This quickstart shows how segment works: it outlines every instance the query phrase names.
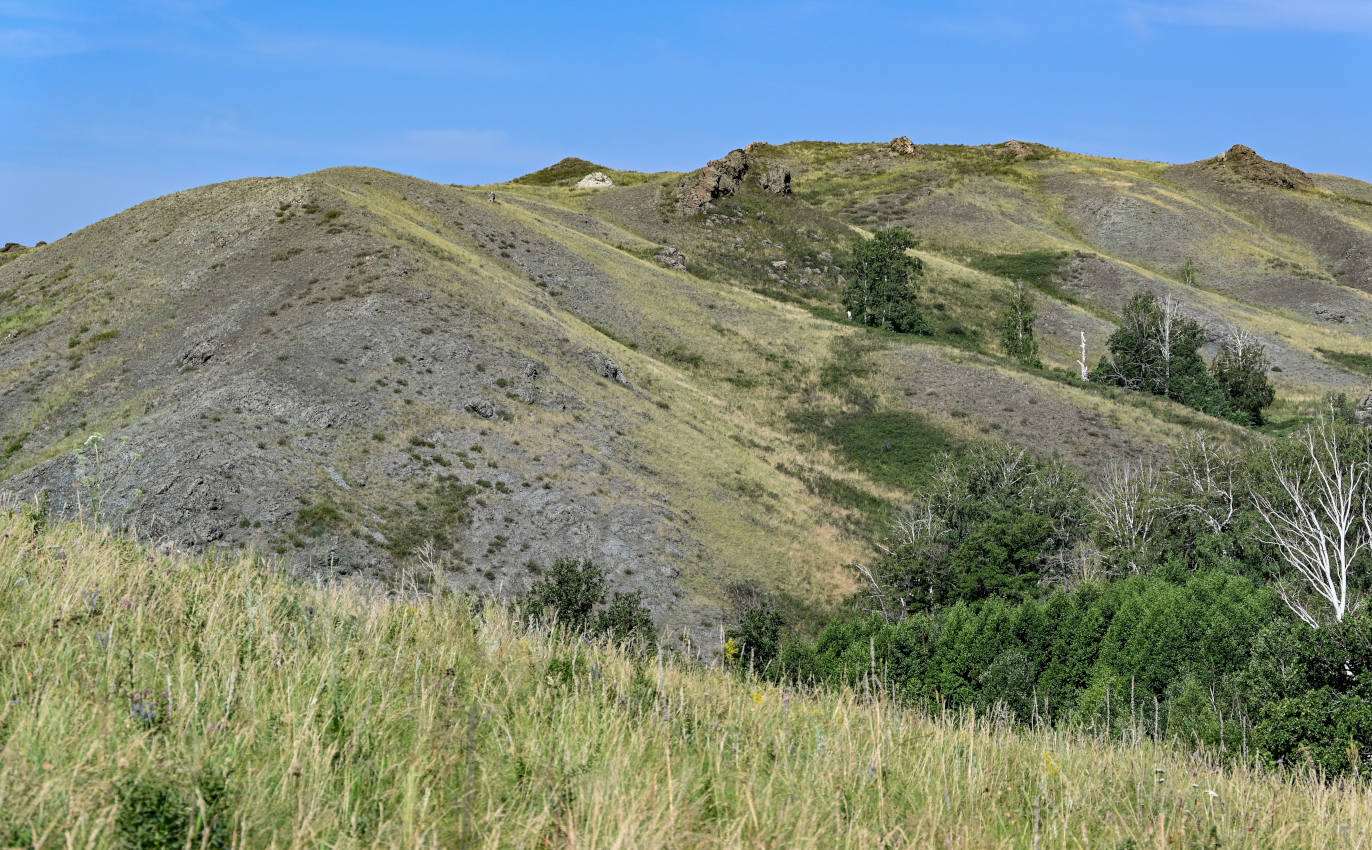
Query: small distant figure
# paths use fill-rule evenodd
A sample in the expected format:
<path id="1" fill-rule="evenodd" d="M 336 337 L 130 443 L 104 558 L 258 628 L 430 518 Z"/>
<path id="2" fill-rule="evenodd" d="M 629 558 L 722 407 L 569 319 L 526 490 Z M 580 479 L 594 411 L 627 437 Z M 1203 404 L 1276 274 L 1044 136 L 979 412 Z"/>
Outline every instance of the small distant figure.
<path id="1" fill-rule="evenodd" d="M 852 313 L 851 309 L 846 311 L 847 317 L 850 321 L 852 318 Z"/>
<path id="2" fill-rule="evenodd" d="M 488 195 L 488 202 L 492 204 L 496 202 L 496 197 L 494 192 L 490 192 Z"/>

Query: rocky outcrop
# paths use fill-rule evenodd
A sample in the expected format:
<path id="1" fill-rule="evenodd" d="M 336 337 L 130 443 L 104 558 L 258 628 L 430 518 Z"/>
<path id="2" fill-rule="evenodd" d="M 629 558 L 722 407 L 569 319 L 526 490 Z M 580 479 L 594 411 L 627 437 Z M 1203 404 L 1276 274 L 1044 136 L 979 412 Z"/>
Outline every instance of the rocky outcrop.
<path id="1" fill-rule="evenodd" d="M 764 190 L 775 194 L 786 195 L 791 195 L 791 172 L 779 163 L 771 166 L 758 177 L 758 185 Z"/>
<path id="2" fill-rule="evenodd" d="M 668 246 L 663 248 L 656 254 L 655 258 L 658 263 L 668 268 L 679 270 L 686 270 L 686 259 L 683 253 L 677 248 L 673 246 Z"/>
<path id="3" fill-rule="evenodd" d="M 26 246 L 15 242 L 9 242 L 4 245 L 3 248 L 0 248 L 0 253 L 9 253 L 13 251 L 21 251 L 26 250 Z"/>
<path id="4" fill-rule="evenodd" d="M 734 194 L 740 189 L 750 166 L 750 157 L 741 149 L 735 149 L 722 158 L 710 161 L 695 179 L 688 177 L 681 185 L 679 192 L 679 207 L 686 215 L 697 212 L 719 198 Z"/>
<path id="5" fill-rule="evenodd" d="M 1354 414 L 1356 421 L 1365 426 L 1372 427 L 1372 392 L 1371 390 L 1359 405 Z"/>
<path id="6" fill-rule="evenodd" d="M 917 148 L 913 142 L 906 136 L 901 136 L 891 140 L 889 144 L 889 150 L 892 154 L 900 156 L 906 156 L 913 155 L 917 152 Z"/>
<path id="7" fill-rule="evenodd" d="M 466 400 L 463 405 L 466 410 L 484 419 L 489 419 L 494 418 L 497 412 L 495 406 L 490 400 L 479 397 L 473 397 Z"/>
<path id="8" fill-rule="evenodd" d="M 1267 160 L 1248 147 L 1240 144 L 1236 144 L 1210 162 L 1225 168 L 1243 179 L 1253 182 L 1285 189 L 1314 186 L 1314 182 L 1307 174 L 1287 164 Z"/>
<path id="9" fill-rule="evenodd" d="M 1014 160 L 1022 160 L 1048 153 L 1050 149 L 1046 145 L 1031 143 L 1011 139 L 996 146 L 1002 154 Z"/>
<path id="10" fill-rule="evenodd" d="M 575 184 L 575 188 L 589 188 L 593 189 L 614 187 L 615 183 L 603 172 L 597 171 L 588 174 Z"/>
<path id="11" fill-rule="evenodd" d="M 592 369 L 600 376 L 626 386 L 630 383 L 619 365 L 609 357 L 599 352 L 595 352 L 590 355 L 589 360 Z"/>
<path id="12" fill-rule="evenodd" d="M 791 175 L 788 169 L 778 164 L 770 166 L 759 174 L 755 167 L 756 163 L 752 155 L 742 149 L 735 149 L 722 158 L 710 161 L 700 173 L 683 179 L 678 189 L 678 210 L 685 215 L 691 215 L 705 209 L 715 200 L 735 194 L 743 187 L 745 179 L 752 173 L 759 186 L 769 192 L 786 195 L 791 193 Z"/>

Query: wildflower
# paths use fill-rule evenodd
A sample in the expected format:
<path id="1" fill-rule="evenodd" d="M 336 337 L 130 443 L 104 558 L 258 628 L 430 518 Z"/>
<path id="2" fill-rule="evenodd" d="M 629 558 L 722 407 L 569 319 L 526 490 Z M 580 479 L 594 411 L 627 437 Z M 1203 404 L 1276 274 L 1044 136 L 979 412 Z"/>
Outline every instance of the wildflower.
<path id="1" fill-rule="evenodd" d="M 752 699 L 755 704 L 762 704 L 765 700 L 765 695 L 760 691 L 753 691 L 752 694 Z"/>
<path id="2" fill-rule="evenodd" d="M 1055 776 L 1060 772 L 1061 766 L 1060 758 L 1050 749 L 1044 749 L 1043 754 L 1044 772 L 1050 776 Z"/>
<path id="3" fill-rule="evenodd" d="M 139 720 L 148 725 L 152 725 L 158 720 L 159 714 L 156 700 L 151 691 L 144 691 L 130 695 L 132 714 Z"/>
<path id="4" fill-rule="evenodd" d="M 1220 795 L 1212 789 L 1206 789 L 1205 793 L 1212 799 L 1217 799 Z"/>
<path id="5" fill-rule="evenodd" d="M 741 652 L 741 648 L 734 638 L 730 637 L 726 641 L 724 645 L 724 653 L 726 658 L 730 660 L 737 658 Z"/>

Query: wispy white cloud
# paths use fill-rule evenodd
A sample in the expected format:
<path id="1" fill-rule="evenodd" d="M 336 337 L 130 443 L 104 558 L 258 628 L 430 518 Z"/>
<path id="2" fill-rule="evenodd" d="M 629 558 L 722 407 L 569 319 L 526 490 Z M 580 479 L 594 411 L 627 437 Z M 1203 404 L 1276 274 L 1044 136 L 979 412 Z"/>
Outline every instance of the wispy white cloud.
<path id="1" fill-rule="evenodd" d="M 508 77 L 525 75 L 536 72 L 527 62 L 518 63 L 495 54 L 483 53 L 466 45 L 453 45 L 440 48 L 360 38 L 301 35 L 257 31 L 248 27 L 238 27 L 237 39 L 227 42 L 227 53 L 241 57 L 245 55 L 329 67 L 359 67 L 404 73 L 461 73 Z"/>
<path id="2" fill-rule="evenodd" d="M 1196 2 L 1141 2 L 1128 4 L 1126 15 L 1134 23 L 1145 26 L 1151 24 L 1233 28 L 1278 29 L 1347 33 L 1372 34 L 1372 3 L 1366 0 L 1224 0 L 1196 0 Z"/>
<path id="3" fill-rule="evenodd" d="M 82 53 L 91 48 L 90 42 L 82 36 L 65 30 L 46 28 L 14 28 L 0 30 L 0 58 L 21 59 L 41 58 Z"/>

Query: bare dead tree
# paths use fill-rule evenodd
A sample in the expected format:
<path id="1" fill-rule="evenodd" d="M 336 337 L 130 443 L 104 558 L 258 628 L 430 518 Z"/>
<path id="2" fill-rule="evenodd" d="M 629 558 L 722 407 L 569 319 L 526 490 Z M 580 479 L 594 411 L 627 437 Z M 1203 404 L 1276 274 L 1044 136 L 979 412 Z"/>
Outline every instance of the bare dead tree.
<path id="1" fill-rule="evenodd" d="M 1160 328 L 1160 353 L 1162 361 L 1162 378 L 1164 387 L 1171 388 L 1171 365 L 1173 350 L 1175 346 L 1174 331 L 1175 322 L 1180 313 L 1179 305 L 1169 291 L 1164 297 L 1161 307 Z"/>
<path id="2" fill-rule="evenodd" d="M 1369 464 L 1354 457 L 1347 446 L 1341 445 L 1338 426 L 1323 418 L 1305 432 L 1305 451 L 1300 463 L 1280 462 L 1273 454 L 1272 470 L 1283 497 L 1275 502 L 1264 493 L 1253 491 L 1253 501 L 1266 526 L 1265 542 L 1275 547 L 1285 563 L 1295 574 L 1294 581 L 1283 575 L 1277 579 L 1277 591 L 1289 609 L 1312 628 L 1321 627 L 1320 609 L 1326 607 L 1335 623 L 1360 607 L 1362 600 L 1349 597 L 1349 571 L 1360 554 L 1372 550 L 1372 511 L 1369 507 Z"/>
<path id="3" fill-rule="evenodd" d="M 1104 578 L 1107 574 L 1103 553 L 1089 542 L 1081 541 L 1068 548 L 1063 548 L 1049 554 L 1045 560 L 1042 584 L 1049 586 L 1058 586 L 1069 591 L 1088 582 Z"/>
<path id="4" fill-rule="evenodd" d="M 1209 532 L 1217 535 L 1229 529 L 1236 516 L 1239 505 L 1239 494 L 1235 479 L 1238 460 L 1236 453 L 1215 443 L 1205 431 L 1198 431 L 1194 436 L 1187 439 L 1173 453 L 1172 464 L 1167 474 L 1173 490 L 1181 496 L 1173 509 L 1200 517 Z"/>
<path id="5" fill-rule="evenodd" d="M 1085 331 L 1080 331 L 1080 358 L 1077 362 L 1080 369 L 1080 377 L 1083 382 L 1089 381 L 1089 371 L 1087 363 L 1087 345 Z"/>
<path id="6" fill-rule="evenodd" d="M 1099 521 L 1104 539 L 1115 549 L 1122 553 L 1135 553 L 1144 548 L 1152 539 L 1154 526 L 1167 512 L 1166 500 L 1162 497 L 1161 478 L 1156 468 L 1149 462 L 1141 460 L 1112 464 L 1106 471 L 1090 496 L 1091 505 Z M 1130 558 L 1129 572 L 1139 572 L 1139 565 Z"/>

